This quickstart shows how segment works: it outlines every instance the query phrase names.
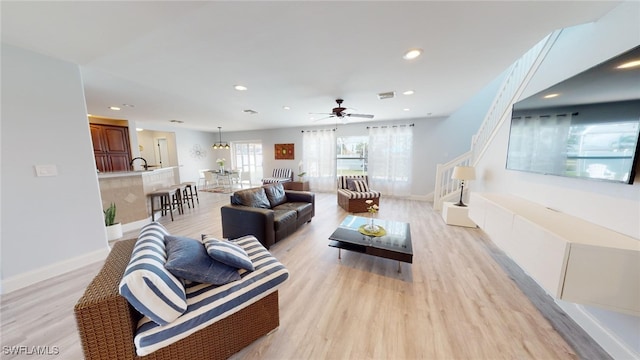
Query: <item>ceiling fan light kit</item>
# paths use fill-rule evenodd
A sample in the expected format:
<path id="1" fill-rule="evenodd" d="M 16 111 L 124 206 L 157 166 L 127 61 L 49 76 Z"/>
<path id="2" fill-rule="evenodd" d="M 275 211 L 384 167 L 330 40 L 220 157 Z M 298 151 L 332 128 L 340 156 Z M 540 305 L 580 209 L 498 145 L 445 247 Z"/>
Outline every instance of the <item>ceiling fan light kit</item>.
<path id="1" fill-rule="evenodd" d="M 345 122 L 346 118 L 350 117 L 365 118 L 372 119 L 375 115 L 368 114 L 364 114 L 346 113 L 347 108 L 342 107 L 343 99 L 339 98 L 335 100 L 338 106 L 332 109 L 332 113 L 309 113 L 312 114 L 318 114 L 329 115 L 325 117 L 314 121 L 318 121 L 326 119 L 335 117 L 341 119 Z"/>

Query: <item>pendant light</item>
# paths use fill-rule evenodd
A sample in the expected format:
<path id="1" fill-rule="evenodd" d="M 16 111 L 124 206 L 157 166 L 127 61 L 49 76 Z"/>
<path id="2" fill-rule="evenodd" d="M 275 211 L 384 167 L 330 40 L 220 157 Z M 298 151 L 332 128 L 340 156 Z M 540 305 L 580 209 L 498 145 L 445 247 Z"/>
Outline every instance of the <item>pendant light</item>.
<path id="1" fill-rule="evenodd" d="M 218 127 L 219 131 L 219 141 L 218 143 L 214 143 L 212 146 L 213 149 L 230 149 L 230 147 L 228 143 L 223 143 L 221 139 L 221 128 L 220 126 Z"/>

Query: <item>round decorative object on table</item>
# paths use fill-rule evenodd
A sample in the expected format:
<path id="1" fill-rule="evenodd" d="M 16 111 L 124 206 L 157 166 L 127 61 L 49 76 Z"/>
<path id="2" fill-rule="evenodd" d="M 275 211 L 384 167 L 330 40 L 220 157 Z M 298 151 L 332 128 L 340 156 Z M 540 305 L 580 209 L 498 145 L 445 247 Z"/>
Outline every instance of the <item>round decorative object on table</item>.
<path id="1" fill-rule="evenodd" d="M 378 225 L 373 225 L 373 228 L 371 228 L 371 224 L 364 224 L 366 225 L 361 225 L 358 229 L 358 230 L 361 234 L 369 236 L 378 237 L 386 235 L 386 230 L 382 227 Z"/>

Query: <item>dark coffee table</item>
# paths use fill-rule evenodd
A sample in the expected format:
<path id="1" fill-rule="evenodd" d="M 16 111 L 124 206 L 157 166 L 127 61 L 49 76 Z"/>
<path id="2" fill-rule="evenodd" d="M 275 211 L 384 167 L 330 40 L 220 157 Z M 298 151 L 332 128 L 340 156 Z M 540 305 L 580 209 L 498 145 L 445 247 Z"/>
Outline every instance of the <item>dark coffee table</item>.
<path id="1" fill-rule="evenodd" d="M 377 219 L 373 220 L 375 224 L 381 226 L 385 229 L 386 234 L 378 237 L 365 235 L 359 232 L 359 227 L 368 223 L 371 218 L 348 215 L 342 222 L 329 238 L 329 246 L 338 248 L 338 258 L 341 259 L 341 249 L 358 252 L 389 259 L 398 260 L 398 272 L 401 272 L 400 262 L 412 263 L 413 252 L 411 240 L 410 225 L 407 223 Z"/>

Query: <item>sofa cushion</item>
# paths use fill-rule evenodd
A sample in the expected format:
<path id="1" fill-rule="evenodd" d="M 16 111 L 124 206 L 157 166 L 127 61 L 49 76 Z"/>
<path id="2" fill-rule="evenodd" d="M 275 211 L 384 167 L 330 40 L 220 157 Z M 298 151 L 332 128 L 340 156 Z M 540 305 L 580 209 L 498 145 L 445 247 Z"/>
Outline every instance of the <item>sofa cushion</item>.
<path id="1" fill-rule="evenodd" d="M 159 325 L 164 325 L 173 321 L 185 312 L 187 308 L 185 289 L 181 281 L 168 271 L 165 267 L 167 257 L 164 238 L 169 233 L 162 225 L 156 222 L 152 222 L 142 228 L 131 255 L 129 263 L 119 285 L 119 292 L 137 311 L 146 316 Z"/>
<path id="2" fill-rule="evenodd" d="M 291 225 L 296 223 L 297 217 L 297 212 L 294 210 L 274 210 L 274 230 L 277 231 L 285 228 Z"/>
<path id="3" fill-rule="evenodd" d="M 210 236 L 203 236 L 203 242 L 209 256 L 218 261 L 230 266 L 240 269 L 244 269 L 250 271 L 254 271 L 254 266 L 244 249 L 234 242 L 223 240 Z"/>
<path id="4" fill-rule="evenodd" d="M 264 188 L 260 187 L 238 191 L 233 194 L 231 198 L 231 203 L 237 205 L 242 205 L 251 207 L 262 208 L 271 208 L 270 203 L 266 195 Z"/>
<path id="5" fill-rule="evenodd" d="M 296 211 L 298 218 L 306 216 L 312 212 L 313 208 L 311 203 L 301 202 L 288 202 L 278 206 L 273 209 L 276 210 L 285 210 Z"/>
<path id="6" fill-rule="evenodd" d="M 172 274 L 183 279 L 203 283 L 208 283 L 216 285 L 223 285 L 240 279 L 240 275 L 235 267 L 230 266 L 215 260 L 209 256 L 203 243 L 200 241 L 190 238 L 167 235 L 165 238 L 168 259 L 165 266 Z"/>
<path id="7" fill-rule="evenodd" d="M 164 353 L 149 357 L 153 359 L 163 358 L 178 359 L 186 358 L 185 353 L 194 354 L 191 359 L 208 359 L 233 356 L 226 352 L 231 347 L 224 344 L 238 340 L 229 338 L 238 335 L 254 334 L 265 326 L 265 322 L 270 315 L 266 314 L 267 311 L 277 318 L 277 305 L 274 315 L 269 309 L 262 306 L 258 309 L 243 311 L 251 304 L 278 290 L 279 286 L 288 278 L 289 274 L 286 268 L 262 246 L 253 235 L 232 240 L 245 250 L 255 265 L 255 271 L 251 272 L 240 270 L 242 280 L 223 286 L 193 283 L 186 284 L 188 309 L 185 314 L 166 326 L 161 327 L 151 322 L 146 318 L 142 318 L 138 324 L 134 341 L 137 355 L 143 356 L 187 338 L 197 332 L 236 313 L 241 312 L 241 317 L 249 317 L 254 320 L 253 328 L 248 330 L 234 324 L 214 325 L 217 329 L 228 329 L 221 333 L 224 338 L 208 338 L 203 341 L 218 342 L 225 352 L 206 352 L 201 348 L 184 348 L 197 346 L 188 340 Z M 125 358 L 114 354 L 105 354 L 106 358 Z M 209 334 L 218 332 L 206 330 Z M 134 358 L 127 353 L 126 358 Z M 247 339 L 239 339 L 240 343 Z M 125 331 L 132 331 L 128 327 Z"/>
<path id="8" fill-rule="evenodd" d="M 269 207 L 273 208 L 279 205 L 287 202 L 287 199 L 284 187 L 282 183 L 278 183 L 271 185 L 264 187 L 265 193 L 268 199 L 271 206 Z"/>

